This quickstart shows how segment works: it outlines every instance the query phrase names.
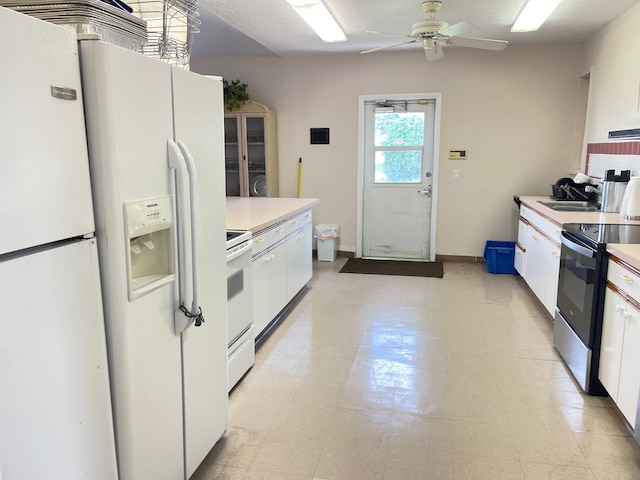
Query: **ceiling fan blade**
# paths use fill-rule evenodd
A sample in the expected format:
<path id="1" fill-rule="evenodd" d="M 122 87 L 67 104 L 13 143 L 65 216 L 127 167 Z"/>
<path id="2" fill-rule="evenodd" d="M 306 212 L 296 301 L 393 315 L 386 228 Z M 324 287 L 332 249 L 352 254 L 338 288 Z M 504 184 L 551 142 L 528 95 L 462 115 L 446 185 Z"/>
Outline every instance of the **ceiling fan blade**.
<path id="1" fill-rule="evenodd" d="M 468 22 L 463 21 L 459 23 L 442 28 L 438 32 L 439 34 L 451 37 L 461 35 L 478 28 L 475 24 Z"/>
<path id="2" fill-rule="evenodd" d="M 447 43 L 457 46 L 474 48 L 498 51 L 502 50 L 508 45 L 508 41 L 489 39 L 466 37 L 452 37 L 447 39 Z"/>
<path id="3" fill-rule="evenodd" d="M 385 35 L 403 37 L 407 37 L 407 35 L 406 34 L 394 33 L 389 32 L 373 31 L 367 30 L 366 33 L 375 34 Z"/>
<path id="4" fill-rule="evenodd" d="M 371 49 L 360 52 L 361 54 L 365 54 L 374 52 L 387 49 L 392 48 L 403 45 L 413 43 L 414 43 L 418 40 L 412 39 L 414 40 L 411 40 L 392 45 Z"/>
<path id="5" fill-rule="evenodd" d="M 432 47 L 424 49 L 427 60 L 432 61 L 438 60 L 444 57 L 444 52 L 440 44 L 436 44 Z"/>

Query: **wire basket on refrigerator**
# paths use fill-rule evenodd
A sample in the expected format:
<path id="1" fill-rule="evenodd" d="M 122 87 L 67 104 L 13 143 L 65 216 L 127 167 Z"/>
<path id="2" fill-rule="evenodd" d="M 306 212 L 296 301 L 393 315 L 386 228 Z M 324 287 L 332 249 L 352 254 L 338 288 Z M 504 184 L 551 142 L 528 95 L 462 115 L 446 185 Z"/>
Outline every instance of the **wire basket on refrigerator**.
<path id="1" fill-rule="evenodd" d="M 146 45 L 141 49 L 144 55 L 156 58 L 182 68 L 188 69 L 193 35 L 199 32 L 200 20 L 198 12 L 198 0 L 134 0 L 127 3 L 133 8 L 133 14 L 147 23 L 147 31 L 148 39 Z"/>

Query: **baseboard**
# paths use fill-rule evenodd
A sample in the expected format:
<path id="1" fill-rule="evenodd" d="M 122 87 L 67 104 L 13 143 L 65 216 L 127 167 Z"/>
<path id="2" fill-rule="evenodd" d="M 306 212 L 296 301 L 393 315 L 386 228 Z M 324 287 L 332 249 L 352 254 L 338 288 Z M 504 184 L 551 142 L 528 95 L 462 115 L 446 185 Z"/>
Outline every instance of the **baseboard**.
<path id="1" fill-rule="evenodd" d="M 436 261 L 449 262 L 463 263 L 484 264 L 485 262 L 483 257 L 468 256 L 450 255 L 442 255 L 436 254 Z"/>
<path id="2" fill-rule="evenodd" d="M 336 257 L 339 258 L 352 258 L 355 256 L 354 252 L 342 251 L 338 250 L 336 253 Z M 313 258 L 317 258 L 317 250 L 313 250 L 312 252 Z"/>
<path id="3" fill-rule="evenodd" d="M 447 262 L 465 263 L 480 264 L 484 264 L 485 262 L 483 257 L 468 256 L 452 255 L 442 255 L 436 254 L 436 261 Z M 355 252 L 343 251 L 338 250 L 336 256 L 340 258 L 352 258 L 355 256 Z M 317 251 L 313 249 L 313 257 L 317 259 Z"/>

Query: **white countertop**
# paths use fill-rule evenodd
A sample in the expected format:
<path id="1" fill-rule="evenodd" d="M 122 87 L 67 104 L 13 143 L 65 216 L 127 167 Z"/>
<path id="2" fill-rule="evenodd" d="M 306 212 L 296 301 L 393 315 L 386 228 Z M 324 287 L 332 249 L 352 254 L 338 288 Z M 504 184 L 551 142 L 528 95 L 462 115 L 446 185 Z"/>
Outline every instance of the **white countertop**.
<path id="1" fill-rule="evenodd" d="M 618 258 L 624 262 L 637 269 L 640 270 L 640 245 L 636 244 L 607 244 L 607 251 L 613 256 Z"/>
<path id="2" fill-rule="evenodd" d="M 226 228 L 229 230 L 248 230 L 255 233 L 290 217 L 307 210 L 319 203 L 319 199 L 315 198 L 290 198 L 268 197 L 226 197 Z"/>
<path id="3" fill-rule="evenodd" d="M 619 224 L 640 224 L 640 221 L 630 220 L 626 220 L 618 213 L 588 212 L 570 212 L 553 210 L 541 204 L 540 201 L 547 202 L 554 202 L 553 198 L 546 196 L 521 196 L 520 199 L 522 203 L 551 220 L 559 224 L 570 223 Z M 557 202 L 561 204 L 562 200 Z"/>
<path id="4" fill-rule="evenodd" d="M 538 213 L 559 224 L 570 223 L 619 224 L 632 224 L 639 225 L 640 221 L 630 220 L 626 220 L 617 213 L 587 212 L 563 212 L 553 210 L 540 204 L 539 201 L 549 202 L 554 200 L 552 198 L 541 196 L 524 196 L 519 197 L 522 203 Z M 640 270 L 640 245 L 636 244 L 607 244 L 607 252 L 634 267 Z"/>

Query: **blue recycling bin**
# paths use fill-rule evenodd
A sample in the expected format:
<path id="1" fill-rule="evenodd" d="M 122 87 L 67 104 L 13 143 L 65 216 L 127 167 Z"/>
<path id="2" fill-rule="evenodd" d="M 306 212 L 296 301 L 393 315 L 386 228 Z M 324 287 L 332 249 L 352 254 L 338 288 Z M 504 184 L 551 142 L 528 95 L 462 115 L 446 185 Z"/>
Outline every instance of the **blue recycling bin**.
<path id="1" fill-rule="evenodd" d="M 498 274 L 510 274 L 514 275 L 518 273 L 514 268 L 515 242 L 501 241 L 490 241 L 492 240 L 486 242 L 484 253 L 484 259 L 489 273 Z"/>

